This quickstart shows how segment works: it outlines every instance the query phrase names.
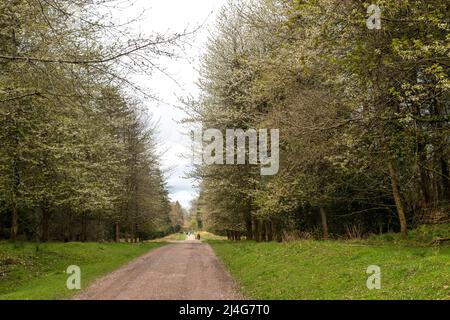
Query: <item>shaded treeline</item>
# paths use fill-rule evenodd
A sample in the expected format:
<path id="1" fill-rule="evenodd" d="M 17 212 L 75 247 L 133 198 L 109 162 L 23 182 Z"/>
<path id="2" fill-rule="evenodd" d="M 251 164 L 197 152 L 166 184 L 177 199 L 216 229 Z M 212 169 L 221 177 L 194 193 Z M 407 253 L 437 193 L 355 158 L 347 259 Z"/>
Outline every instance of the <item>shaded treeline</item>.
<path id="1" fill-rule="evenodd" d="M 173 231 L 176 232 L 180 232 L 184 224 L 184 210 L 178 201 L 174 201 L 176 202 L 171 202 L 170 205 L 171 209 L 169 215 L 172 228 L 173 226 Z"/>
<path id="2" fill-rule="evenodd" d="M 204 227 L 228 234 L 229 238 L 238 239 L 242 236 L 258 240 L 279 240 L 293 236 L 314 237 L 364 236 L 369 233 L 400 231 L 405 238 L 408 229 L 420 223 L 448 221 L 450 194 L 449 160 L 450 156 L 449 97 L 450 42 L 449 3 L 443 0 L 419 1 L 377 1 L 382 9 L 381 30 L 369 30 L 366 24 L 368 4 L 364 1 L 320 0 L 254 0 L 248 1 L 232 1 L 223 9 L 203 60 L 202 75 L 199 83 L 202 93 L 200 100 L 189 102 L 190 121 L 200 123 L 205 128 L 280 129 L 280 170 L 276 176 L 261 176 L 258 166 L 244 165 L 206 165 L 197 167 L 192 175 L 202 180 L 198 204 Z"/>

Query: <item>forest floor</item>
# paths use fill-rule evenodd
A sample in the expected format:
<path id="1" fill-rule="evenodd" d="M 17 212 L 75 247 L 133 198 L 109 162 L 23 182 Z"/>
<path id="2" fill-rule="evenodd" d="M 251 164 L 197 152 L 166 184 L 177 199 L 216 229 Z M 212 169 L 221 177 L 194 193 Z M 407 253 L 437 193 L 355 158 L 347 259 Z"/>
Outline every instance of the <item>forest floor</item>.
<path id="1" fill-rule="evenodd" d="M 66 286 L 66 282 L 69 276 L 66 272 L 67 266 L 76 265 L 81 268 L 81 287 L 85 288 L 96 279 L 122 266 L 131 260 L 151 250 L 161 246 L 166 243 L 146 243 L 142 244 L 122 243 L 49 243 L 37 245 L 36 243 L 13 244 L 5 242 L 0 242 L 0 300 L 11 299 L 61 299 L 68 298 L 76 294 L 78 290 L 69 290 Z"/>
<path id="2" fill-rule="evenodd" d="M 286 243 L 257 243 L 253 241 L 208 241 L 216 253 L 224 262 L 246 296 L 252 299 L 450 299 L 450 247 L 411 247 L 389 243 L 374 245 L 341 241 L 324 241 L 304 240 Z M 373 274 L 366 274 L 367 268 L 372 265 L 380 266 L 381 288 L 369 290 L 367 286 L 368 277 Z"/>

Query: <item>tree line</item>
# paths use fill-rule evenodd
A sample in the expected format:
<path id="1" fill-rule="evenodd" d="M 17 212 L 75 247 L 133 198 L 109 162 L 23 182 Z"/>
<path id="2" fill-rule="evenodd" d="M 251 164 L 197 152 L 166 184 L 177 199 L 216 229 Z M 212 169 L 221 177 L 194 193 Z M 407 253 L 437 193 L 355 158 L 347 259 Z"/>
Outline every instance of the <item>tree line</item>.
<path id="1" fill-rule="evenodd" d="M 238 239 L 242 236 L 260 241 L 280 240 L 292 237 L 313 237 L 318 238 L 363 236 L 371 233 L 398 232 L 405 238 L 409 229 L 421 223 L 448 222 L 450 209 L 450 94 L 449 2 L 442 0 L 418 1 L 378 1 L 381 11 L 381 29 L 368 29 L 367 1 L 317 0 L 231 0 L 221 11 L 202 61 L 199 99 L 188 102 L 189 122 L 200 124 L 203 128 L 238 129 L 280 128 L 280 170 L 276 176 L 260 176 L 258 165 L 197 165 L 192 173 L 200 182 L 200 195 L 197 201 L 197 214 L 206 228 L 227 234 L 230 239 Z"/>
<path id="2" fill-rule="evenodd" d="M 4 0 L 0 5 L 0 238 L 46 241 L 51 240 L 73 241 L 126 239 L 132 241 L 155 237 L 173 231 L 169 217 L 170 205 L 166 183 L 160 167 L 154 123 L 136 93 L 148 94 L 128 80 L 134 74 L 150 74 L 157 69 L 156 59 L 160 56 L 169 56 L 181 35 L 153 35 L 149 37 L 131 34 L 129 27 L 133 20 L 120 23 L 113 21 L 112 10 L 119 10 L 123 3 L 112 0 L 93 1 L 87 0 Z"/>

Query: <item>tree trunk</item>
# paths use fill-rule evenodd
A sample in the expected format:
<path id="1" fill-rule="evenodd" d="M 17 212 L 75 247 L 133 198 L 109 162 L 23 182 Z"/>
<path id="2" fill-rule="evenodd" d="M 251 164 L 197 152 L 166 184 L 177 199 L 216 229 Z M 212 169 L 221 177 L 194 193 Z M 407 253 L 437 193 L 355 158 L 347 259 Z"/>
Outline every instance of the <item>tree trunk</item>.
<path id="1" fill-rule="evenodd" d="M 278 219 L 274 218 L 272 222 L 272 230 L 273 236 L 275 241 L 280 242 L 282 241 L 282 237 L 279 228 L 279 223 Z"/>
<path id="2" fill-rule="evenodd" d="M 252 238 L 250 239 L 255 240 L 256 240 L 257 236 L 257 229 L 256 220 L 253 216 L 252 219 Z"/>
<path id="3" fill-rule="evenodd" d="M 13 183 L 11 207 L 11 220 L 10 237 L 10 241 L 15 242 L 17 238 L 18 230 L 18 215 L 17 202 L 18 188 L 20 184 L 20 177 L 18 167 L 18 160 L 16 157 L 16 153 L 10 150 L 12 157 L 12 173 Z M 18 46 L 15 29 L 14 27 L 10 28 L 11 32 L 11 52 L 13 56 L 17 55 L 18 51 Z M 19 133 L 17 125 L 16 125 L 13 131 L 13 139 L 14 143 L 13 148 L 16 151 L 19 146 Z"/>
<path id="4" fill-rule="evenodd" d="M 266 237 L 265 222 L 264 220 L 260 220 L 260 225 L 261 237 L 261 241 L 266 241 Z"/>
<path id="5" fill-rule="evenodd" d="M 14 202 L 12 206 L 11 219 L 10 240 L 13 242 L 15 242 L 17 237 L 18 227 L 18 220 L 17 207 L 15 203 Z"/>
<path id="6" fill-rule="evenodd" d="M 256 230 L 257 234 L 256 237 L 258 242 L 261 242 L 262 240 L 262 229 L 261 220 L 257 219 L 256 222 L 257 226 Z"/>
<path id="7" fill-rule="evenodd" d="M 431 201 L 430 182 L 428 175 L 425 168 L 423 166 L 427 161 L 427 159 L 423 144 L 419 142 L 418 146 L 418 150 L 420 161 L 419 168 L 420 182 L 420 186 L 422 193 L 422 208 L 424 209 L 428 207 Z"/>
<path id="8" fill-rule="evenodd" d="M 67 224 L 65 225 L 64 236 L 64 242 L 68 242 L 72 240 L 72 236 L 71 232 L 72 228 L 72 217 L 73 215 L 71 211 L 69 209 L 69 211 L 67 219 Z"/>
<path id="9" fill-rule="evenodd" d="M 398 186 L 396 171 L 392 160 L 391 159 L 388 163 L 389 173 L 390 175 L 392 191 L 395 202 L 401 229 L 401 234 L 402 238 L 406 238 L 407 236 L 407 224 L 406 220 L 403 206 Z"/>
<path id="10" fill-rule="evenodd" d="M 323 232 L 323 239 L 326 240 L 329 238 L 328 226 L 327 219 L 327 214 L 325 208 L 321 206 L 320 209 L 321 220 Z"/>
<path id="11" fill-rule="evenodd" d="M 251 213 L 248 218 L 247 216 L 246 223 L 246 236 L 247 240 L 252 240 L 253 238 L 253 233 L 252 222 Z"/>
<path id="12" fill-rule="evenodd" d="M 263 237 L 263 241 L 268 242 L 269 235 L 268 232 L 269 234 L 268 226 L 268 222 L 267 220 L 263 220 L 263 222 L 261 223 L 263 223 L 262 227 L 264 232 Z"/>
<path id="13" fill-rule="evenodd" d="M 130 241 L 132 244 L 135 240 L 135 225 L 133 222 L 131 225 L 131 230 Z"/>
<path id="14" fill-rule="evenodd" d="M 13 180 L 14 178 L 13 186 L 11 204 L 11 219 L 10 240 L 13 242 L 15 242 L 17 238 L 18 230 L 18 216 L 17 201 L 18 189 L 20 182 L 20 178 L 17 166 L 17 162 L 15 158 L 14 158 L 12 162 L 13 162 L 12 166 L 13 172 Z M 16 140 L 16 146 L 18 143 L 17 138 Z"/>
<path id="15" fill-rule="evenodd" d="M 139 241 L 139 227 L 137 223 L 135 225 L 135 243 L 138 243 Z"/>
<path id="16" fill-rule="evenodd" d="M 440 161 L 441 163 L 442 184 L 443 194 L 442 196 L 444 200 L 450 201 L 450 172 L 449 168 L 448 163 L 445 158 L 441 157 Z"/>
<path id="17" fill-rule="evenodd" d="M 115 222 L 115 242 L 120 242 L 120 233 L 119 222 Z"/>
<path id="18" fill-rule="evenodd" d="M 259 224 L 257 219 L 254 219 L 253 224 L 253 230 L 254 236 L 253 234 L 253 239 L 258 242 L 260 241 L 259 238 Z"/>
<path id="19" fill-rule="evenodd" d="M 267 222 L 267 226 L 266 231 L 267 237 L 267 241 L 273 241 L 273 234 L 272 221 L 270 220 L 268 221 Z"/>
<path id="20" fill-rule="evenodd" d="M 81 240 L 82 242 L 86 242 L 87 238 L 87 217 L 86 213 L 83 213 L 81 219 Z"/>
<path id="21" fill-rule="evenodd" d="M 49 241 L 49 230 L 50 212 L 47 206 L 43 206 L 41 209 L 42 213 L 41 220 L 41 226 L 42 230 L 41 238 L 41 242 L 45 242 Z"/>

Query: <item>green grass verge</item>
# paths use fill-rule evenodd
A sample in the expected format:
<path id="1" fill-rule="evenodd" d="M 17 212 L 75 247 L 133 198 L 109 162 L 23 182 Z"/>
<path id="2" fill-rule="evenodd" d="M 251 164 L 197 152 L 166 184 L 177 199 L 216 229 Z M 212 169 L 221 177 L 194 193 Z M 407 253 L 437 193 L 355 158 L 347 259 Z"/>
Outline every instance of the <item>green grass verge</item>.
<path id="1" fill-rule="evenodd" d="M 165 237 L 153 240 L 150 240 L 150 242 L 173 241 L 181 241 L 186 240 L 187 236 L 184 232 L 178 232 L 180 233 L 176 233 L 165 236 Z"/>
<path id="2" fill-rule="evenodd" d="M 226 241 L 208 241 L 236 279 L 248 298 L 259 299 L 450 299 L 450 248 L 414 247 L 407 247 L 391 244 L 377 246 L 349 243 L 341 241 L 299 241 L 287 243 L 258 243 L 251 241 L 232 242 Z M 369 265 L 378 265 L 381 269 L 381 289 L 368 290 L 366 284 L 369 275 L 365 273 Z"/>
<path id="3" fill-rule="evenodd" d="M 163 244 L 154 242 L 141 244 L 121 243 L 52 243 L 40 244 L 37 251 L 37 245 L 32 243 L 26 243 L 19 246 L 4 242 L 0 242 L 0 300 L 11 299 L 59 299 L 68 298 L 80 292 L 77 290 L 67 290 L 66 283 L 68 276 L 65 272 L 69 265 L 78 265 L 81 269 L 81 277 L 82 289 L 87 287 L 95 279 L 112 271 L 129 261 Z"/>
<path id="4" fill-rule="evenodd" d="M 212 233 L 204 231 L 200 231 L 201 240 L 209 241 L 210 240 L 220 240 L 224 241 L 227 240 L 227 237 L 223 236 L 216 235 Z"/>
<path id="5" fill-rule="evenodd" d="M 421 225 L 412 230 L 408 230 L 408 235 L 406 239 L 402 239 L 399 233 L 387 233 L 379 235 L 373 235 L 366 239 L 361 241 L 368 244 L 382 244 L 390 243 L 402 245 L 407 246 L 429 246 L 433 245 L 435 240 L 442 238 L 450 238 L 450 224 L 439 224 L 437 225 Z M 443 245 L 449 245 L 450 241 L 446 240 L 448 241 L 442 242 Z"/>

